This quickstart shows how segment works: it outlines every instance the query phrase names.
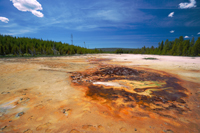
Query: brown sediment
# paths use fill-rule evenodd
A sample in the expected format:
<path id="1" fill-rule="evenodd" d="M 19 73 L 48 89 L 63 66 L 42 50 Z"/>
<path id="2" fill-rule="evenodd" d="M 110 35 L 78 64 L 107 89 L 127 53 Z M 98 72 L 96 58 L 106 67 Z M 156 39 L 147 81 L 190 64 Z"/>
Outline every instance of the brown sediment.
<path id="1" fill-rule="evenodd" d="M 200 73 L 200 70 L 188 70 L 190 71 Z"/>

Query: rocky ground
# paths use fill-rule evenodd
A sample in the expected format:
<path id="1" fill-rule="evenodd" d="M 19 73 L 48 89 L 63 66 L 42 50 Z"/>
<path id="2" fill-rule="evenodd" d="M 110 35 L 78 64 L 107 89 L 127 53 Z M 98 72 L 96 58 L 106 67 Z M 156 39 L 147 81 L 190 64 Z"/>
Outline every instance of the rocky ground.
<path id="1" fill-rule="evenodd" d="M 71 133 L 86 132 L 103 132 L 116 133 L 124 132 L 131 133 L 136 132 L 145 133 L 164 132 L 162 133 L 185 132 L 200 132 L 200 57 L 181 57 L 149 55 L 140 55 L 124 54 L 120 55 L 112 54 L 100 54 L 96 55 L 87 55 L 81 56 L 59 57 L 33 58 L 0 58 L 0 132 L 22 132 L 26 133 L 39 132 L 67 132 Z"/>

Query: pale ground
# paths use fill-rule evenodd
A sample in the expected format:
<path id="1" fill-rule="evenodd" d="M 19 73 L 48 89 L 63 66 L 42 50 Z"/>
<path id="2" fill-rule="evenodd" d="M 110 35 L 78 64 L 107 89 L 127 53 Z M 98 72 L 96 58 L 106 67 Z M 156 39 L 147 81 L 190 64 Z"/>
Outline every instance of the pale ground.
<path id="1" fill-rule="evenodd" d="M 200 69 L 200 57 L 190 57 L 172 56 L 168 56 L 150 55 L 139 55 L 141 54 L 135 55 L 124 54 L 120 55 L 115 55 L 109 54 L 111 55 L 103 55 L 102 58 L 110 58 L 114 60 L 112 61 L 118 61 L 123 62 L 126 64 L 124 65 L 135 66 L 142 66 L 158 70 L 163 70 L 170 73 L 177 75 L 181 77 L 184 76 L 183 78 L 187 78 L 187 80 L 194 81 L 198 83 L 200 80 L 200 73 L 199 75 Z M 142 58 L 147 58 L 150 57 L 156 58 L 159 60 L 145 60 Z"/>
<path id="2" fill-rule="evenodd" d="M 123 132 L 142 132 L 150 133 L 159 132 L 200 132 L 200 57 L 183 57 L 148 55 L 140 55 L 124 54 L 120 55 L 112 54 L 99 54 L 95 55 L 74 56 L 66 57 L 29 58 L 0 58 L 0 132 L 24 132 L 28 133 L 35 132 L 88 132 L 108 132 L 112 133 Z M 146 117 L 139 115 L 133 118 L 125 117 L 126 113 L 123 109 L 119 111 L 123 117 L 116 117 L 110 114 L 108 106 L 89 99 L 85 95 L 85 88 L 80 86 L 72 85 L 70 77 L 72 72 L 80 72 L 98 67 L 99 64 L 108 65 L 107 64 L 131 67 L 132 68 L 136 67 L 144 69 L 152 69 L 168 73 L 180 79 L 184 87 L 188 89 L 191 94 L 189 96 L 186 100 L 191 111 L 180 115 L 178 120 L 164 117 L 155 114 L 151 112 L 148 117 Z M 157 60 L 145 60 L 146 57 L 150 57 L 157 58 Z M 95 60 L 100 58 L 103 59 L 112 59 L 110 60 Z"/>

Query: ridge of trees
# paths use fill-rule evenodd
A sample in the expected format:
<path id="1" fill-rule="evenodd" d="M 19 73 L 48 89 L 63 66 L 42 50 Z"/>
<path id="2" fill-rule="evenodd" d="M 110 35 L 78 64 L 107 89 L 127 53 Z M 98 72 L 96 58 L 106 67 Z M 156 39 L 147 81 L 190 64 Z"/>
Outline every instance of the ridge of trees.
<path id="1" fill-rule="evenodd" d="M 96 49 L 93 50 L 85 48 L 78 46 L 70 45 L 66 43 L 51 41 L 39 39 L 23 37 L 14 37 L 7 35 L 0 35 L 0 55 L 6 56 L 4 55 L 17 56 L 33 56 L 40 55 L 65 55 L 80 54 L 95 53 L 99 53 L 100 51 Z"/>
<path id="2" fill-rule="evenodd" d="M 22 37 L 14 37 L 7 35 L 0 35 L 0 55 L 5 56 L 31 56 L 52 55 L 70 55 L 77 54 L 98 53 L 103 53 L 102 49 L 88 49 L 83 47 L 71 45 L 67 43 L 58 42 L 46 40 L 32 38 Z M 151 46 L 151 47 L 144 47 L 136 49 L 118 49 L 113 52 L 104 52 L 105 53 L 122 53 L 143 54 L 148 54 L 167 55 L 188 56 L 200 56 L 200 37 L 198 38 L 196 42 L 195 43 L 194 37 L 190 40 L 184 40 L 183 36 L 179 36 L 181 37 L 177 38 L 173 41 L 169 41 L 168 38 L 164 43 L 163 41 L 158 43 L 158 47 Z"/>
<path id="3" fill-rule="evenodd" d="M 168 38 L 164 43 L 163 41 L 158 43 L 158 47 L 151 46 L 150 48 L 145 46 L 141 48 L 135 49 L 130 51 L 126 50 L 118 49 L 114 52 L 117 53 L 125 53 L 142 54 L 149 54 L 166 55 L 183 56 L 200 56 L 200 37 L 198 38 L 196 42 L 195 43 L 194 37 L 190 40 L 184 40 L 183 36 L 179 36 L 181 37 L 177 38 L 173 41 L 169 41 Z"/>

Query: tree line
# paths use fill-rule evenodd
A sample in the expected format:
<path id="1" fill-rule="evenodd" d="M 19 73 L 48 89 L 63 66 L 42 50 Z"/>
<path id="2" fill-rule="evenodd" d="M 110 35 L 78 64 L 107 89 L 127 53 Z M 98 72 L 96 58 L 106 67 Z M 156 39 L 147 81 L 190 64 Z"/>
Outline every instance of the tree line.
<path id="1" fill-rule="evenodd" d="M 58 42 L 46 40 L 32 38 L 22 37 L 14 37 L 6 35 L 0 35 L 0 55 L 5 56 L 30 56 L 51 55 L 70 55 L 77 54 L 98 53 L 103 53 L 102 49 L 88 49 L 83 47 L 71 45 L 67 43 Z M 194 37 L 190 40 L 184 40 L 183 36 L 179 36 L 181 37 L 177 38 L 173 41 L 169 41 L 168 38 L 164 43 L 163 41 L 158 43 L 158 47 L 150 46 L 152 47 L 145 47 L 145 46 L 141 48 L 128 50 L 121 49 L 117 49 L 114 53 L 123 53 L 142 54 L 148 54 L 167 55 L 188 56 L 200 56 L 200 37 L 198 38 L 196 42 L 195 41 Z M 112 53 L 114 52 L 103 52 L 105 53 Z"/>
<path id="2" fill-rule="evenodd" d="M 200 37 L 198 38 L 196 42 L 195 41 L 194 37 L 190 40 L 184 40 L 183 36 L 179 36 L 181 37 L 177 38 L 173 41 L 169 41 L 168 38 L 164 43 L 163 41 L 158 43 L 158 47 L 150 46 L 152 47 L 145 47 L 145 46 L 141 48 L 136 49 L 129 51 L 127 50 L 125 51 L 121 49 L 118 49 L 114 52 L 117 53 L 125 53 L 142 54 L 151 54 L 164 55 L 168 55 L 185 56 L 200 56 Z"/>
<path id="3" fill-rule="evenodd" d="M 103 52 L 96 49 L 93 50 L 78 46 L 70 45 L 67 43 L 58 42 L 46 40 L 32 38 L 22 37 L 14 37 L 6 35 L 0 35 L 0 55 L 4 56 L 8 55 L 6 56 L 34 56 L 39 55 L 37 56 L 44 55 L 68 55 L 79 54 L 96 53 Z"/>

